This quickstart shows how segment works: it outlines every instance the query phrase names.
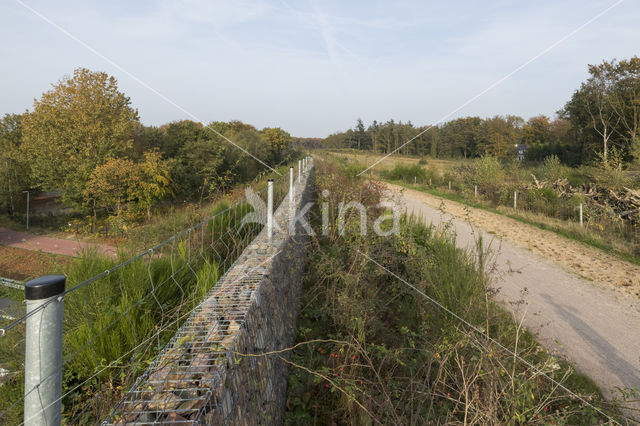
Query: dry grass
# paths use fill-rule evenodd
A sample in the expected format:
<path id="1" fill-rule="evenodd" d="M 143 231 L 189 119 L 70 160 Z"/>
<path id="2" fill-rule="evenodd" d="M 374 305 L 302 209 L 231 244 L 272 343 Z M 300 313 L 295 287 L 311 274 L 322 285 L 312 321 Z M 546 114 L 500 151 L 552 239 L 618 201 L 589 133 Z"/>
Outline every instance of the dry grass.
<path id="1" fill-rule="evenodd" d="M 367 167 L 382 159 L 374 168 L 375 171 L 385 170 L 393 168 L 397 164 L 411 165 L 418 164 L 420 158 L 416 157 L 407 157 L 396 154 L 386 157 L 382 154 L 375 154 L 366 151 L 360 152 L 335 151 L 328 153 L 333 157 L 338 158 L 342 157 L 346 158 L 351 162 L 357 163 Z M 455 167 L 470 160 L 459 160 L 437 159 L 429 157 L 425 157 L 427 164 L 422 168 L 434 170 L 441 176 Z"/>

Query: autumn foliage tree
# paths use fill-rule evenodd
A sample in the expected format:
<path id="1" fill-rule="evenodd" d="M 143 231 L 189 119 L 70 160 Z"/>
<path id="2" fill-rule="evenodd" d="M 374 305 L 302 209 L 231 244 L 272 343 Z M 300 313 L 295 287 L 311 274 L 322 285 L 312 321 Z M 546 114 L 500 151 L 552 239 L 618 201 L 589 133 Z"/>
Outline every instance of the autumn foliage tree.
<path id="1" fill-rule="evenodd" d="M 73 76 L 64 77 L 49 91 L 43 94 L 40 99 L 34 101 L 34 111 L 26 114 L 23 123 L 23 147 L 30 160 L 31 168 L 31 179 L 45 190 L 63 189 L 63 198 L 68 204 L 78 207 L 83 205 L 83 194 L 89 178 L 97 167 L 103 164 L 110 158 L 121 158 L 129 156 L 132 152 L 132 142 L 138 119 L 138 112 L 131 107 L 129 98 L 119 91 L 116 79 L 103 72 L 94 72 L 84 68 L 74 70 Z"/>
<path id="2" fill-rule="evenodd" d="M 160 154 L 154 151 L 145 153 L 143 161 L 136 163 L 129 159 L 116 158 L 110 159 L 105 163 L 96 167 L 90 176 L 83 194 L 86 202 L 93 211 L 95 217 L 99 211 L 103 211 L 110 215 L 120 216 L 126 213 L 127 218 L 134 218 L 143 212 L 150 218 L 150 210 L 153 204 L 164 197 L 168 193 L 169 183 L 169 167 L 166 161 L 162 160 Z"/>
<path id="3" fill-rule="evenodd" d="M 273 157 L 277 161 L 281 160 L 282 154 L 286 149 L 291 141 L 291 137 L 289 133 L 285 131 L 278 127 L 274 128 L 267 128 L 263 129 L 263 133 L 271 148 Z"/>

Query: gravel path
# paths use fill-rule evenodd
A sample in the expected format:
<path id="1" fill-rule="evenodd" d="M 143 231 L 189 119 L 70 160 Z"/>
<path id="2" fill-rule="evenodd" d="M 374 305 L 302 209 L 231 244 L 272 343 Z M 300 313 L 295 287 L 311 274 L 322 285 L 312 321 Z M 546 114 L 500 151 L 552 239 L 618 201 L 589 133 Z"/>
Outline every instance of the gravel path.
<path id="1" fill-rule="evenodd" d="M 468 207 L 427 194 L 393 185 L 386 186 L 400 195 L 397 200 L 406 210 L 436 225 L 449 221 L 455 230 L 459 247 L 473 249 L 478 236 L 483 235 L 483 245 L 491 250 L 495 271 L 495 287 L 499 289 L 496 299 L 531 331 L 538 336 L 538 340 L 551 351 L 569 359 L 580 372 L 592 378 L 609 397 L 615 395 L 615 387 L 640 389 L 640 299 L 635 295 L 636 283 L 640 275 L 628 275 L 623 282 L 633 281 L 634 286 L 625 286 L 610 280 L 598 280 L 597 276 L 590 281 L 580 276 L 599 263 L 616 264 L 621 261 L 626 271 L 634 271 L 638 267 L 616 259 L 607 259 L 605 254 L 593 248 L 588 257 L 589 249 L 576 242 L 496 214 Z M 579 249 L 582 254 L 579 265 L 568 267 L 565 257 Z M 502 232 L 500 238 L 487 232 L 496 227 L 502 229 L 517 228 L 517 232 Z M 544 253 L 529 244 L 548 247 Z M 527 237 L 525 242 L 516 238 L 522 234 Z M 486 224 L 478 229 L 475 221 Z M 455 209 L 454 216 L 446 214 Z M 640 408 L 637 402 L 635 408 Z"/>
<path id="2" fill-rule="evenodd" d="M 46 237 L 23 232 L 14 231 L 4 228 L 0 228 L 0 245 L 50 253 L 75 257 L 80 255 L 83 250 L 94 248 L 100 253 L 112 256 L 117 256 L 117 248 L 106 245 L 83 242 L 71 239 L 65 239 Z"/>

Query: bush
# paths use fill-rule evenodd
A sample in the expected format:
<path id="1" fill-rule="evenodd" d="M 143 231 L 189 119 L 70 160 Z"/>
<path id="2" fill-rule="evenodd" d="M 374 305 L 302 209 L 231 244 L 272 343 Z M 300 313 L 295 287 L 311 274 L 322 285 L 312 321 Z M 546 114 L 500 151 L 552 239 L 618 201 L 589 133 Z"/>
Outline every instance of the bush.
<path id="1" fill-rule="evenodd" d="M 555 182 L 560 179 L 567 178 L 571 175 L 571 168 L 566 166 L 561 163 L 559 158 L 555 155 L 552 155 L 545 158 L 543 163 L 539 170 L 540 178 L 546 180 L 550 183 Z"/>
<path id="2" fill-rule="evenodd" d="M 414 182 L 425 183 L 428 179 L 424 169 L 420 166 L 416 165 L 412 165 L 396 164 L 393 169 L 383 171 L 382 174 L 383 178 L 390 180 L 400 181 L 407 182 Z"/>
<path id="3" fill-rule="evenodd" d="M 427 161 L 426 157 L 423 157 L 418 161 L 418 165 L 427 165 Z"/>
<path id="4" fill-rule="evenodd" d="M 459 180 L 465 185 L 472 188 L 477 184 L 479 192 L 484 194 L 495 202 L 501 198 L 501 191 L 506 180 L 506 174 L 503 167 L 497 158 L 490 156 L 484 156 L 474 160 L 470 163 L 462 165 L 455 169 L 455 173 L 458 178 L 453 180 Z"/>

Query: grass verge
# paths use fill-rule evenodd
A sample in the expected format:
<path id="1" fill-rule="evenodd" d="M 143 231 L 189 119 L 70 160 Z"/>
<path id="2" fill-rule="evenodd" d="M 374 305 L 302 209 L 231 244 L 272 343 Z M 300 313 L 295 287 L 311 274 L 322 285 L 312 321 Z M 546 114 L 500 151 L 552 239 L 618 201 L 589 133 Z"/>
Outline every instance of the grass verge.
<path id="1" fill-rule="evenodd" d="M 445 199 L 507 217 L 529 225 L 534 226 L 540 229 L 552 232 L 585 245 L 599 249 L 620 259 L 640 266 L 640 258 L 631 254 L 618 250 L 605 240 L 596 237 L 586 232 L 576 232 L 569 228 L 561 225 L 547 223 L 527 217 L 513 213 L 508 213 L 492 207 L 480 202 L 474 201 L 454 192 L 450 192 L 436 188 L 431 188 L 419 185 L 408 184 L 402 181 L 383 179 L 386 182 L 401 186 L 406 188 L 423 192 Z"/>
<path id="2" fill-rule="evenodd" d="M 488 284 L 490 270 L 483 252 L 471 253 L 457 249 L 449 233 L 406 219 L 401 222 L 398 234 L 385 237 L 373 235 L 361 236 L 359 219 L 354 212 L 346 215 L 344 235 L 331 225 L 328 233 L 314 240 L 306 274 L 297 331 L 297 345 L 292 352 L 285 424 L 437 424 L 448 423 L 503 424 L 600 424 L 607 420 L 607 415 L 618 416 L 615 405 L 606 402 L 592 381 L 576 373 L 571 366 L 549 354 L 505 312 L 492 302 Z M 354 180 L 334 166 L 318 163 L 316 198 L 329 207 L 327 218 L 333 226 L 337 221 L 335 209 L 340 203 L 357 200 L 367 206 L 367 219 L 369 224 L 383 212 L 375 207 L 381 199 L 382 189 L 376 182 Z M 416 289 L 478 328 L 477 332 L 421 296 Z M 591 403 L 585 403 L 557 387 L 559 382 Z M 393 275 L 393 273 L 417 288 L 411 288 Z M 495 345 L 494 340 L 507 347 L 507 351 Z M 523 358 L 535 367 L 523 363 Z"/>

